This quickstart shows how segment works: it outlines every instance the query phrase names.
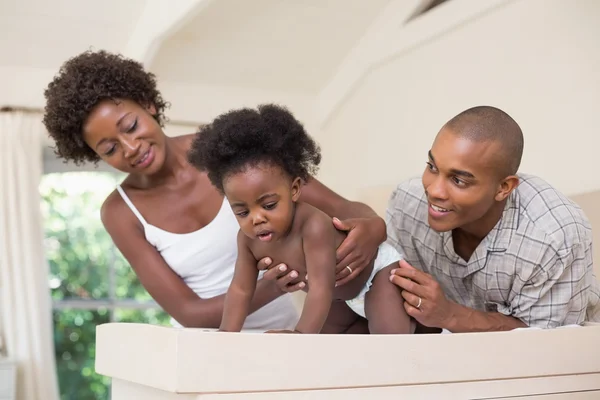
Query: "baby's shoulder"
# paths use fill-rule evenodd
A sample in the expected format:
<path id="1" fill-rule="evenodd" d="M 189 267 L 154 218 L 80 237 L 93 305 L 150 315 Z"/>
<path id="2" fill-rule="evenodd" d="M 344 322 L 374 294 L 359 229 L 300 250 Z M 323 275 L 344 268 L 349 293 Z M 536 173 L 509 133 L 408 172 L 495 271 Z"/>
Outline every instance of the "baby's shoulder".
<path id="1" fill-rule="evenodd" d="M 302 235 L 325 235 L 335 231 L 335 228 L 330 217 L 325 213 L 319 209 L 309 204 L 298 202 L 296 206 L 297 207 L 294 224 L 297 224 L 298 230 Z"/>

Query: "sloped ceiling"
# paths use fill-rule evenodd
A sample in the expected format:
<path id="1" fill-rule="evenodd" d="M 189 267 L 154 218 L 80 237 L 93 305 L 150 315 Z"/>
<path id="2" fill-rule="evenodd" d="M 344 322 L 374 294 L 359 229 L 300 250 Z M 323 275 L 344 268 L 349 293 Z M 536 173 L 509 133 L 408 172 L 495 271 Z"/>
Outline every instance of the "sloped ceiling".
<path id="1" fill-rule="evenodd" d="M 164 42 L 156 56 L 151 67 L 161 78 L 170 81 L 185 82 L 310 93 L 318 91 L 332 75 L 348 53 L 389 1 L 383 0 L 220 0 L 211 2 L 200 15 Z"/>

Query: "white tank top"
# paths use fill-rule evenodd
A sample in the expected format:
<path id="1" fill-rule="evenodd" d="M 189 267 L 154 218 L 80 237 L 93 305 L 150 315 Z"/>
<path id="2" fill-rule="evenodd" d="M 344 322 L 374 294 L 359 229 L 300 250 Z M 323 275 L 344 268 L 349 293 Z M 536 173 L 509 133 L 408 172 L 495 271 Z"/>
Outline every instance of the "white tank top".
<path id="1" fill-rule="evenodd" d="M 146 240 L 156 248 L 166 262 L 200 298 L 210 298 L 226 293 L 232 279 L 237 255 L 237 234 L 239 230 L 239 225 L 229 204 L 225 197 L 217 215 L 208 225 L 194 232 L 179 234 L 169 232 L 147 223 L 141 214 L 133 204 L 120 185 L 116 187 L 123 199 L 142 224 L 144 229 Z M 280 297 L 248 316 L 245 322 L 244 329 L 293 329 L 298 319 L 298 314 L 294 306 L 290 294 Z M 172 318 L 172 325 L 182 326 Z"/>

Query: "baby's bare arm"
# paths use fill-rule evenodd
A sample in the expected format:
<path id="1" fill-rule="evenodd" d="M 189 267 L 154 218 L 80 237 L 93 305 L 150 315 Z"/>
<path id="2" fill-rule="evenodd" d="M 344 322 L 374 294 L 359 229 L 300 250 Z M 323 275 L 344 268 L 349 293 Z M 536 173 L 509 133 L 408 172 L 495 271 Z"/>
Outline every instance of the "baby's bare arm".
<path id="1" fill-rule="evenodd" d="M 256 266 L 256 261 L 246 242 L 246 238 L 241 231 L 238 234 L 238 255 L 235 267 L 234 275 L 225 299 L 224 310 L 221 324 L 219 329 L 220 331 L 237 332 L 241 331 L 245 320 L 249 312 L 252 298 L 256 289 L 258 273 Z"/>
<path id="2" fill-rule="evenodd" d="M 311 216 L 302 229 L 303 241 L 303 250 L 305 255 L 307 274 L 309 278 L 309 287 L 302 314 L 295 330 L 302 333 L 319 333 L 327 318 L 331 305 L 335 282 L 336 252 L 335 230 L 328 219 L 320 215 Z"/>

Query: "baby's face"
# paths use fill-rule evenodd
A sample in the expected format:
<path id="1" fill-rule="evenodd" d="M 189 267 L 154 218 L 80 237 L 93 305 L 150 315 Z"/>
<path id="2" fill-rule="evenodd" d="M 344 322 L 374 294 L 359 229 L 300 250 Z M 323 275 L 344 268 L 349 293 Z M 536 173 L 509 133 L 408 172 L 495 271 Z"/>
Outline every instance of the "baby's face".
<path id="1" fill-rule="evenodd" d="M 242 232 L 250 238 L 268 242 L 274 241 L 286 235 L 291 228 L 294 212 L 294 202 L 298 199 L 300 191 L 300 178 L 292 179 L 280 167 L 263 164 L 253 167 L 248 167 L 244 171 L 227 176 L 223 184 L 225 194 L 240 225 Z"/>

